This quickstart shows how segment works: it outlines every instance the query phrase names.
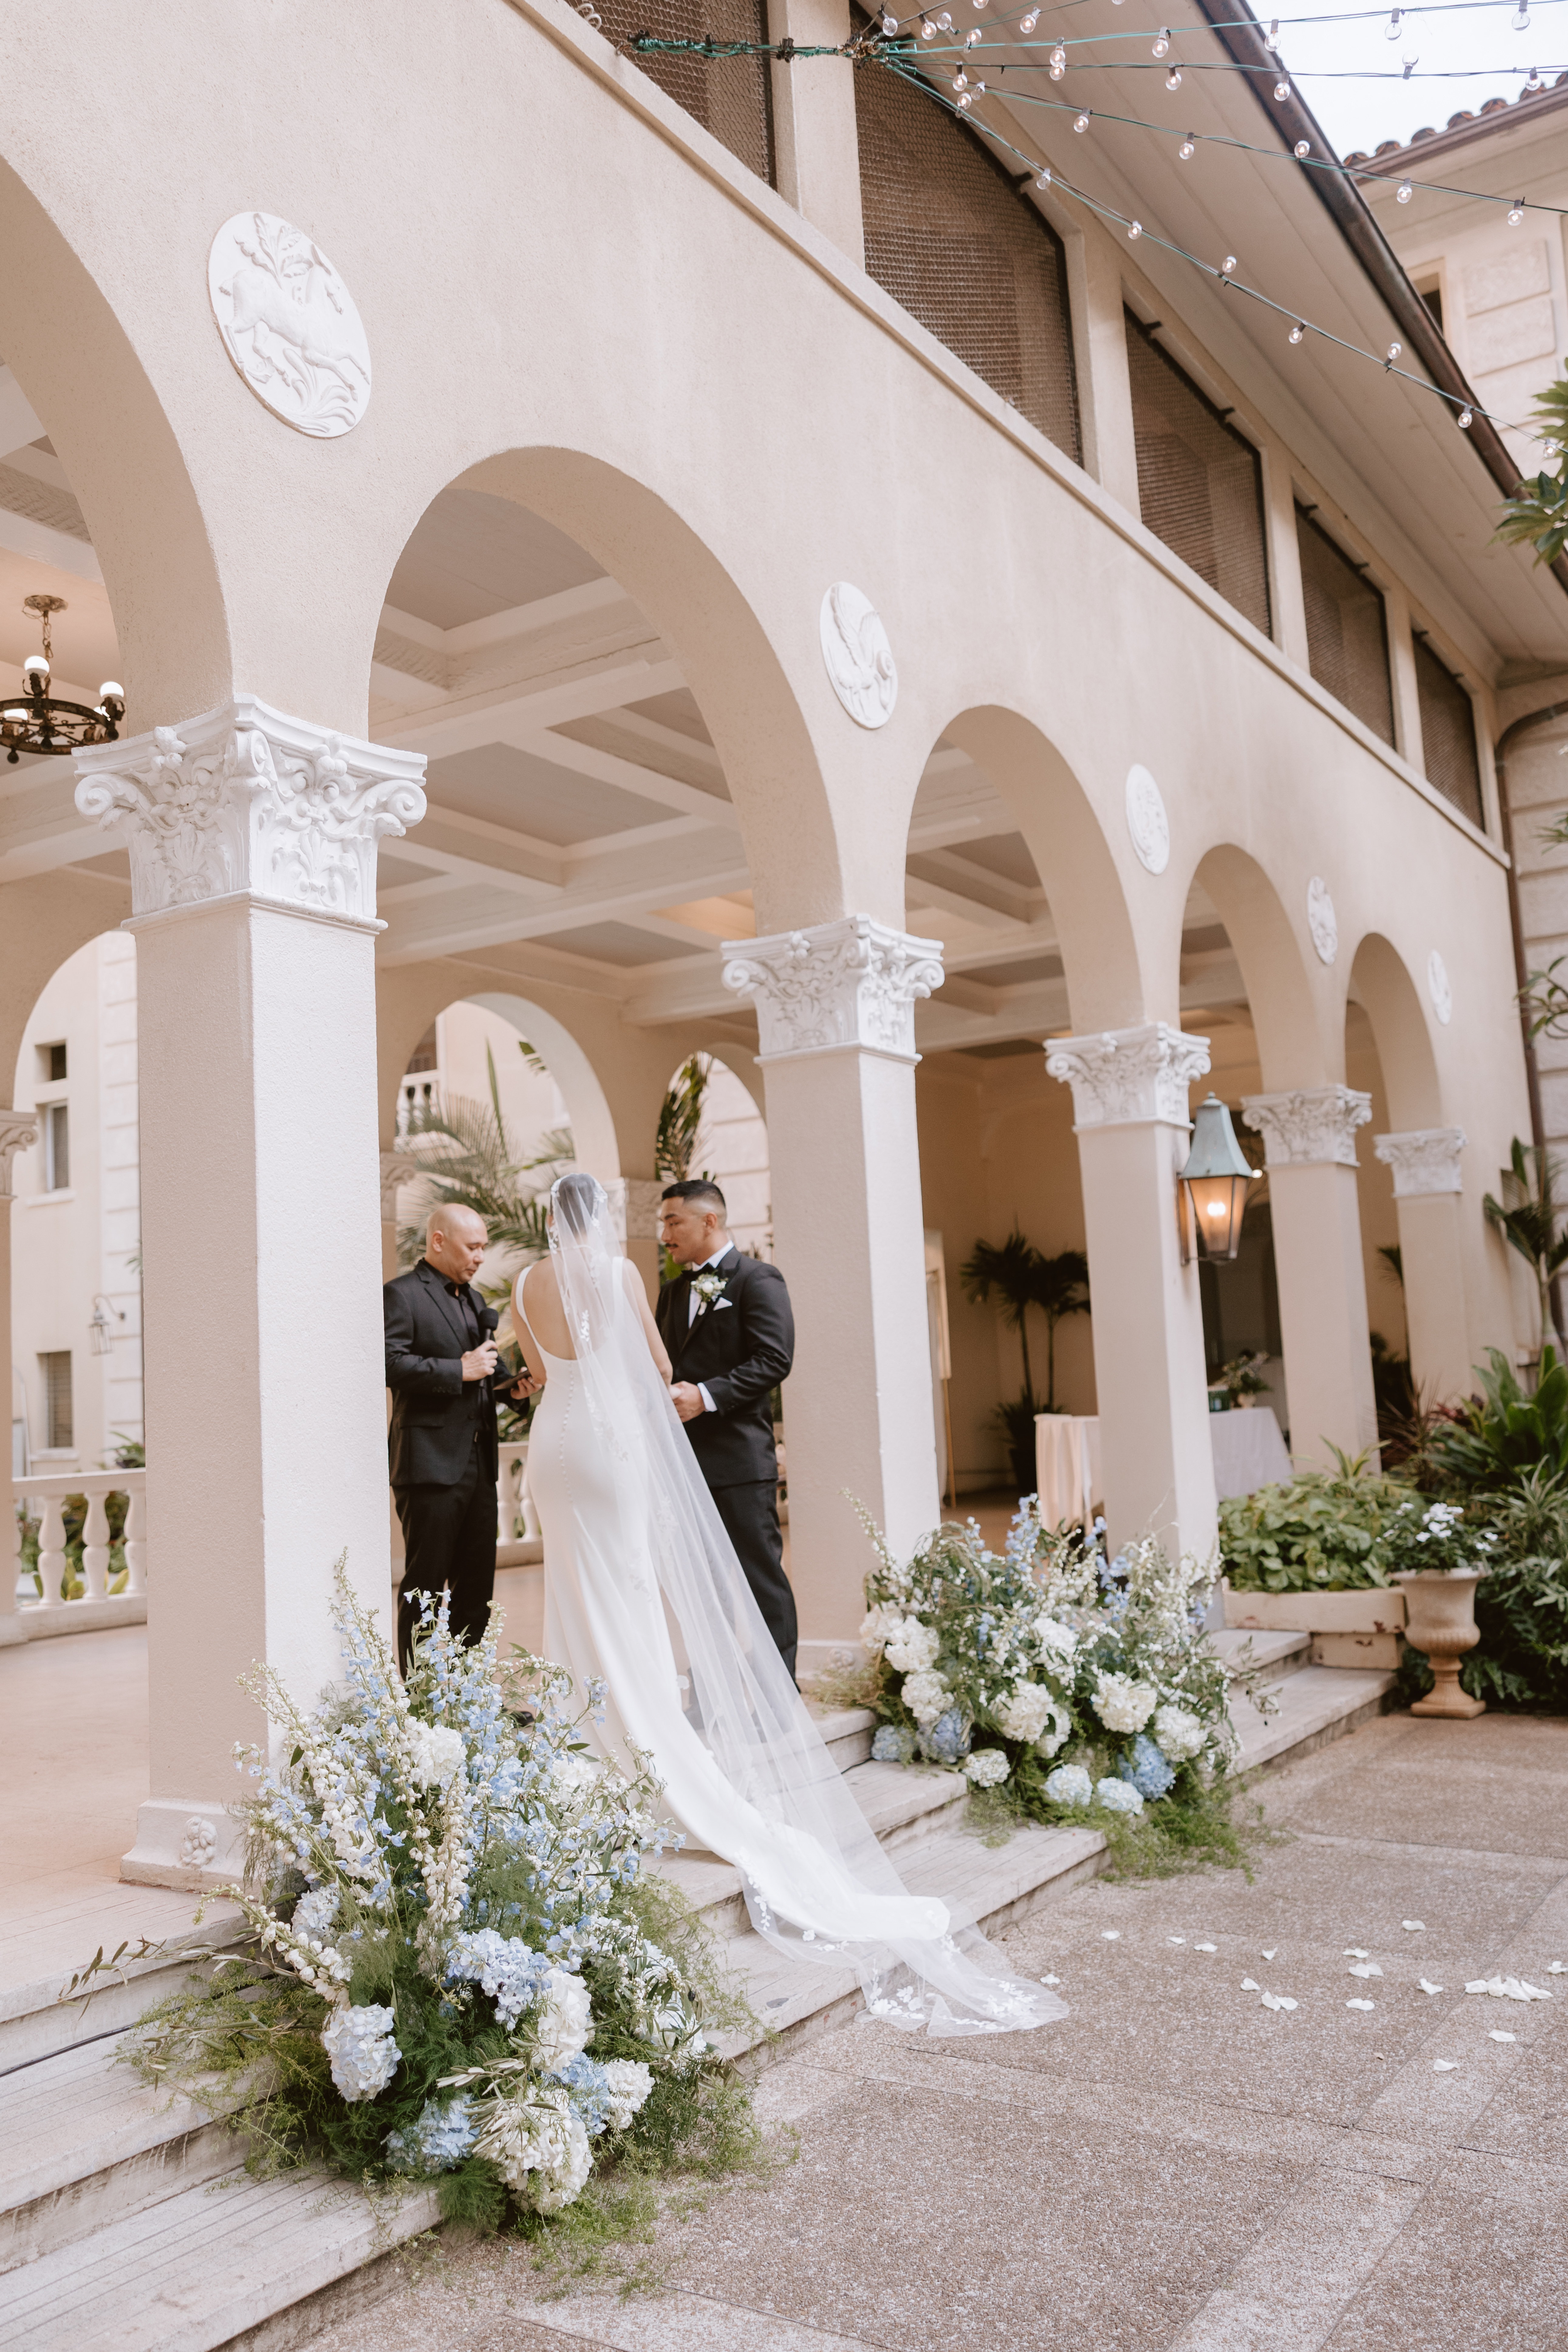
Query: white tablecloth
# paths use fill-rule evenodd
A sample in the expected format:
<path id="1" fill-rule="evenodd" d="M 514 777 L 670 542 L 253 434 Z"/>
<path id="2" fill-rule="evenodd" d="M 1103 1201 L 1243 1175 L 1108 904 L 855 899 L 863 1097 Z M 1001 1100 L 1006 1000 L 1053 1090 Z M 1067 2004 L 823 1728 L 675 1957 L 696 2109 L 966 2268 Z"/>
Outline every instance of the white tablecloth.
<path id="1" fill-rule="evenodd" d="M 1094 1505 L 1102 1496 L 1100 1418 L 1047 1413 L 1037 1415 L 1037 1474 L 1041 1520 L 1047 1528 L 1066 1524 L 1091 1525 Z"/>
<path id="2" fill-rule="evenodd" d="M 1294 1474 L 1273 1409 L 1267 1405 L 1209 1414 L 1217 1496 L 1221 1499 L 1250 1493 L 1262 1486 L 1289 1481 Z"/>

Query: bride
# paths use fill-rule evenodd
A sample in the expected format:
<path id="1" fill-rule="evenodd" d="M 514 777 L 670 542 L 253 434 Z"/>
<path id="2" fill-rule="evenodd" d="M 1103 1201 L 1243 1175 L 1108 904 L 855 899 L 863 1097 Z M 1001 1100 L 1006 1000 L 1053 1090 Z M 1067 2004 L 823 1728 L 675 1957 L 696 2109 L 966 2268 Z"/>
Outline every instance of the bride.
<path id="1" fill-rule="evenodd" d="M 595 1677 L 608 1685 L 602 1726 L 588 1736 L 609 1759 L 635 1770 L 633 1749 L 646 1752 L 690 1843 L 738 1869 L 753 1927 L 790 1958 L 858 1971 L 871 2014 L 900 2025 L 945 2035 L 1030 2029 L 1067 2012 L 1045 1987 L 1011 1978 L 976 1927 L 938 1897 L 910 1893 L 860 1812 L 765 1628 L 667 1391 L 671 1371 L 637 1270 L 614 1248 L 605 1192 L 592 1177 L 574 1172 L 551 1188 L 549 1259 L 527 1268 L 513 1289 L 512 1316 L 532 1377 L 544 1384 L 530 1433 L 529 1481 L 542 1528 L 545 1559 L 545 1653 L 584 1688 Z"/>

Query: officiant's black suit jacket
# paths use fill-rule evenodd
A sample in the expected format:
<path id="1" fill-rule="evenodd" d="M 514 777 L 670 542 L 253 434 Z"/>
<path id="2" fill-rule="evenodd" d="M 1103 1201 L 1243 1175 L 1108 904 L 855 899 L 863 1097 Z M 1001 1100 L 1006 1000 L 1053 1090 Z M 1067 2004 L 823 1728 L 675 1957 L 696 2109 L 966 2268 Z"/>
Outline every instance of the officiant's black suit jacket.
<path id="1" fill-rule="evenodd" d="M 776 1267 L 731 1249 L 713 1270 L 727 1281 L 722 1304 L 710 1305 L 690 1323 L 691 1275 L 688 1272 L 661 1287 L 655 1316 L 678 1381 L 705 1385 L 715 1407 L 683 1424 L 710 1488 L 776 1480 L 777 1465 L 770 1393 L 791 1371 L 795 1339 L 793 1316 L 784 1278 Z"/>
<path id="2" fill-rule="evenodd" d="M 460 1309 L 439 1275 L 422 1259 L 413 1269 L 384 1286 L 386 1383 L 393 1396 L 389 1444 L 391 1483 L 395 1489 L 417 1485 L 455 1486 L 460 1481 L 478 1444 L 481 1473 L 493 1482 L 498 1471 L 497 1401 L 514 1383 L 516 1373 L 500 1370 L 489 1381 L 463 1384 L 460 1358 L 473 1344 Z M 493 1334 L 500 1317 L 470 1286 L 467 1295 L 482 1339 Z"/>

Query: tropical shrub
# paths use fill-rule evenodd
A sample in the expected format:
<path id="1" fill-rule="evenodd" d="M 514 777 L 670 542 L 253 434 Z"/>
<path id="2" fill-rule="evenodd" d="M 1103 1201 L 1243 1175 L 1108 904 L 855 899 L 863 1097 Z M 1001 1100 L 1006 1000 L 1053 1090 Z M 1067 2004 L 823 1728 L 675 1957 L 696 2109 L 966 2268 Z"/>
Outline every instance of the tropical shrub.
<path id="1" fill-rule="evenodd" d="M 1516 1487 L 1526 1475 L 1536 1470 L 1553 1479 L 1568 1480 L 1568 1370 L 1549 1342 L 1542 1349 L 1535 1393 L 1527 1394 L 1501 1350 L 1489 1349 L 1489 1369 L 1476 1368 L 1483 1393 L 1462 1408 L 1459 1419 L 1436 1425 L 1427 1440 L 1427 1455 L 1439 1475 L 1458 1488 L 1483 1492 Z"/>
<path id="2" fill-rule="evenodd" d="M 1363 1460 L 1342 1459 L 1336 1472 L 1306 1472 L 1292 1480 L 1223 1500 L 1218 1509 L 1221 1563 L 1233 1591 L 1259 1592 L 1328 1591 L 1386 1586 L 1394 1565 L 1390 1553 L 1390 1534 L 1424 1499 L 1398 1481 L 1366 1472 Z"/>

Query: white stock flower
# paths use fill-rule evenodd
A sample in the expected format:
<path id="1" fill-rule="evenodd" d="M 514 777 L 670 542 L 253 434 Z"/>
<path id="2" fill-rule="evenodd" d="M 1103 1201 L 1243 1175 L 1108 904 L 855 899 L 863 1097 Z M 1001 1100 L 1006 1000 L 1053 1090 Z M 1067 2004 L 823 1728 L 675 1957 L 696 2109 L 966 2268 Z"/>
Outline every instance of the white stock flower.
<path id="1" fill-rule="evenodd" d="M 1058 1708 L 1054 1694 L 1043 1684 L 1024 1682 L 1009 1690 L 994 1710 L 996 1723 L 1005 1735 L 1027 1745 L 1038 1740 Z"/>
<path id="2" fill-rule="evenodd" d="M 1152 1685 L 1121 1673 L 1099 1673 L 1092 1702 L 1096 1713 L 1108 1729 L 1119 1733 L 1135 1733 L 1143 1729 L 1157 1704 L 1157 1693 Z"/>
<path id="3" fill-rule="evenodd" d="M 414 1751 L 416 1781 L 422 1787 L 447 1787 L 465 1761 L 465 1746 L 461 1734 L 455 1728 L 429 1725 L 413 1718 L 407 1726 L 410 1744 Z"/>
<path id="4" fill-rule="evenodd" d="M 1043 1615 L 1036 1622 L 1035 1633 L 1043 1656 L 1050 1662 L 1059 1661 L 1063 1667 L 1069 1664 L 1077 1648 L 1078 1637 L 1073 1630 L 1047 1615 Z"/>
<path id="5" fill-rule="evenodd" d="M 983 1748 L 973 1753 L 966 1759 L 963 1769 L 966 1776 L 973 1785 L 982 1789 L 998 1785 L 1007 1779 L 1010 1768 L 1005 1752 L 997 1748 Z"/>
<path id="6" fill-rule="evenodd" d="M 1196 1756 L 1205 1744 L 1206 1735 L 1204 1724 L 1197 1716 L 1173 1704 L 1159 1707 L 1153 1717 L 1151 1727 L 1152 1738 L 1169 1762 L 1177 1763 Z"/>
<path id="7" fill-rule="evenodd" d="M 919 1671 L 909 1674 L 904 1683 L 901 1696 L 922 1728 L 934 1724 L 947 1707 L 950 1696 L 948 1686 L 940 1675 L 928 1671 Z"/>
<path id="8" fill-rule="evenodd" d="M 917 1617 L 909 1616 L 889 1625 L 886 1635 L 885 1653 L 888 1663 L 895 1671 L 904 1673 L 922 1673 L 934 1666 L 940 1647 L 939 1639 L 934 1630 L 921 1623 Z"/>
<path id="9" fill-rule="evenodd" d="M 604 2069 L 610 2103 L 608 2122 L 611 2128 L 618 2130 L 626 2128 L 651 2094 L 653 2080 L 650 2069 L 640 2062 L 616 2060 L 605 2063 Z"/>
<path id="10" fill-rule="evenodd" d="M 536 2026 L 537 2061 L 541 2073 L 549 2074 L 563 2066 L 584 2051 L 594 2029 L 588 1992 L 581 1978 L 552 1967 L 546 1980 L 546 1990 L 539 2010 Z"/>
<path id="11" fill-rule="evenodd" d="M 320 2038 L 330 2060 L 333 2083 L 347 2104 L 372 2099 L 392 2081 L 402 2054 L 394 2038 L 395 2013 L 392 2008 L 381 2004 L 336 2008 Z"/>

